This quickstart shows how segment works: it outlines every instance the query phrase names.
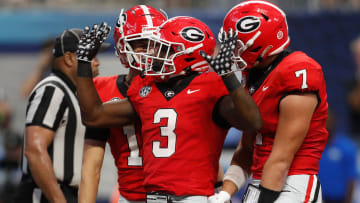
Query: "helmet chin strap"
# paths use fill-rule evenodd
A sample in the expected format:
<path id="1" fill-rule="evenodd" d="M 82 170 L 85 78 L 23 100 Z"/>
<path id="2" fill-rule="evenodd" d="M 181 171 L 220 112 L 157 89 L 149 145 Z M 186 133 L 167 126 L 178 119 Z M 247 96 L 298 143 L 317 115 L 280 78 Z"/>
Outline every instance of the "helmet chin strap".
<path id="1" fill-rule="evenodd" d="M 242 53 L 254 44 L 255 40 L 261 35 L 261 31 L 258 31 L 252 38 L 247 41 L 245 45 L 242 49 L 242 51 L 241 49 Z"/>
<path id="2" fill-rule="evenodd" d="M 266 47 L 263 51 L 258 57 L 256 60 L 256 61 L 261 62 L 263 61 L 264 57 L 268 51 L 272 48 L 274 47 L 271 45 L 270 45 Z"/>
<path id="3" fill-rule="evenodd" d="M 191 47 L 190 47 L 185 50 L 184 49 L 184 54 L 188 54 L 192 53 L 196 50 L 204 46 L 203 45 L 202 43 L 199 44 L 195 46 Z M 191 67 L 190 67 L 186 68 L 178 73 L 179 74 L 175 74 L 169 75 L 169 79 L 175 77 L 182 75 L 186 75 L 189 71 L 189 68 L 191 69 Z M 153 65 L 153 69 L 154 71 L 154 67 L 157 67 Z"/>
<path id="4" fill-rule="evenodd" d="M 240 49 L 238 52 L 238 56 L 235 56 L 240 58 L 240 62 L 243 63 L 243 67 L 238 69 L 243 70 L 248 66 L 246 65 L 248 65 L 246 61 L 240 57 L 241 54 L 245 52 L 248 48 L 252 46 L 257 38 L 261 35 L 261 31 L 258 31 L 254 36 L 247 41 L 245 45 L 241 48 Z M 255 64 L 253 66 L 256 64 L 258 64 L 258 58 L 255 62 Z M 241 40 L 237 40 L 242 44 L 244 44 Z M 264 51 L 266 50 L 266 52 L 265 53 L 263 52 L 264 54 L 265 56 L 265 54 L 268 50 L 267 47 Z M 261 58 L 260 61 L 262 60 Z"/>

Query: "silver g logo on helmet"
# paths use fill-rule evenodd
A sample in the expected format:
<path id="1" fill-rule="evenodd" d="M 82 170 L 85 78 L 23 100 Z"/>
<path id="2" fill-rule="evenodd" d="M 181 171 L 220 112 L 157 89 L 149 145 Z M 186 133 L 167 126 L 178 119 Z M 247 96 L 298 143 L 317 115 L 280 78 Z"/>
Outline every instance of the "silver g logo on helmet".
<path id="1" fill-rule="evenodd" d="M 261 22 L 259 18 L 255 16 L 246 16 L 242 18 L 236 23 L 236 28 L 239 32 L 244 33 L 249 33 L 255 31 L 260 26 Z"/>
<path id="2" fill-rule="evenodd" d="M 187 27 L 182 30 L 181 31 L 180 33 L 183 39 L 184 39 L 191 42 L 200 42 L 204 40 L 205 36 L 204 32 L 199 29 L 195 27 Z"/>

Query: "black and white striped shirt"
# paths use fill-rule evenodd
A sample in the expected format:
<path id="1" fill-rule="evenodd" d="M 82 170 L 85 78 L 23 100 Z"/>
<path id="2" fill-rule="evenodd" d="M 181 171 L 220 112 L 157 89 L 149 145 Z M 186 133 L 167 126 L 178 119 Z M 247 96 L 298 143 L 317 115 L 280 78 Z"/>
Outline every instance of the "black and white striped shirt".
<path id="1" fill-rule="evenodd" d="M 77 187 L 80 183 L 83 149 L 85 130 L 85 126 L 82 124 L 80 110 L 76 94 L 76 90 L 75 86 L 67 76 L 60 71 L 54 70 L 52 75 L 48 76 L 36 85 L 30 96 L 26 110 L 26 126 L 40 126 L 51 130 L 55 132 L 54 138 L 52 142 L 48 147 L 48 151 L 52 161 L 55 174 L 58 181 L 64 184 Z M 23 153 L 22 170 L 24 174 L 31 174 L 29 169 L 28 162 L 24 154 Z M 26 133 L 24 139 L 24 144 L 26 139 Z"/>

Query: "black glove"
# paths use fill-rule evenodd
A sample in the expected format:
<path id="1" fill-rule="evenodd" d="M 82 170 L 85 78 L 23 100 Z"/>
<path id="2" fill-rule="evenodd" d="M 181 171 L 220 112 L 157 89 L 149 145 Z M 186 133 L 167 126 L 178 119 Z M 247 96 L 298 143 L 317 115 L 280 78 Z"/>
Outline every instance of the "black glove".
<path id="1" fill-rule="evenodd" d="M 224 31 L 222 37 L 220 50 L 217 56 L 214 58 L 202 51 L 199 52 L 202 57 L 206 60 L 218 75 L 222 76 L 232 72 L 236 71 L 236 68 L 232 69 L 232 61 L 231 59 L 233 55 L 233 52 L 236 46 L 236 44 L 238 37 L 237 33 L 233 33 L 232 29 L 230 29 L 227 36 L 226 35 Z"/>
<path id="2" fill-rule="evenodd" d="M 259 185 L 260 194 L 259 196 L 258 203 L 272 203 L 276 201 L 279 196 L 281 192 L 277 191 L 274 191 L 266 188 L 261 185 Z"/>
<path id="3" fill-rule="evenodd" d="M 98 24 L 94 24 L 91 30 L 90 30 L 89 26 L 86 26 L 84 30 L 84 34 L 80 37 L 79 46 L 77 52 L 77 58 L 79 61 L 90 62 L 96 55 L 101 45 L 107 38 L 110 32 L 111 28 L 112 27 L 108 26 L 106 22 L 103 22 L 99 28 Z"/>

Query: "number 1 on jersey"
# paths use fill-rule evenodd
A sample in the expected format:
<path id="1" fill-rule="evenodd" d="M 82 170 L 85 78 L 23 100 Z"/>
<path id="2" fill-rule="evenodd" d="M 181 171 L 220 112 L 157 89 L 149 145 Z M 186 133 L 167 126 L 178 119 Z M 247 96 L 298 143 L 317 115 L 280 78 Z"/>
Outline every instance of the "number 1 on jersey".
<path id="1" fill-rule="evenodd" d="M 305 89 L 308 88 L 307 81 L 307 74 L 306 69 L 300 69 L 302 70 L 295 71 L 295 75 L 296 77 L 300 77 L 302 74 L 302 82 L 301 89 Z"/>
<path id="2" fill-rule="evenodd" d="M 130 151 L 130 155 L 128 157 L 128 166 L 142 166 L 142 158 L 140 155 L 139 145 L 137 139 L 136 132 L 135 134 L 135 129 L 133 125 L 123 126 L 123 131 L 127 138 L 129 151 Z"/>

